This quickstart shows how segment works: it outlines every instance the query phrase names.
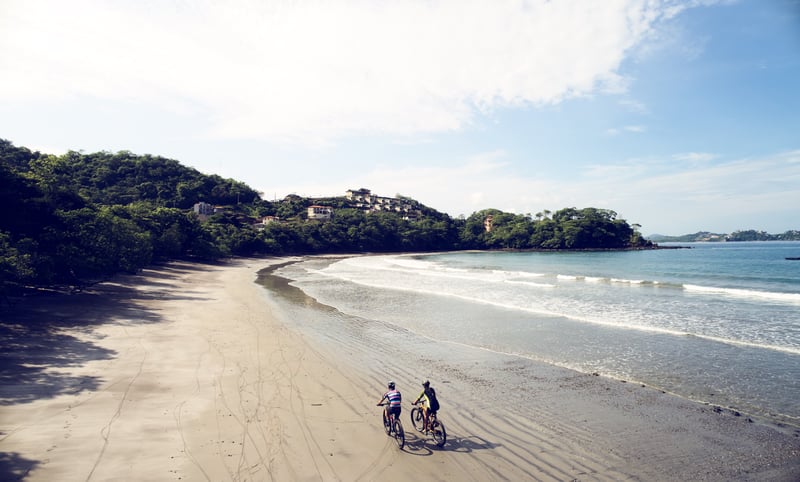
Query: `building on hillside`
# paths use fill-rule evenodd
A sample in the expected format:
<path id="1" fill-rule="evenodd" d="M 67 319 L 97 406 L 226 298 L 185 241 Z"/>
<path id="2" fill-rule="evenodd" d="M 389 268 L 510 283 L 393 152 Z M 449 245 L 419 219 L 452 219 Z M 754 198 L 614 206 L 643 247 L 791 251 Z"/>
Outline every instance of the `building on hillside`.
<path id="1" fill-rule="evenodd" d="M 211 215 L 215 213 L 215 207 L 209 203 L 203 202 L 199 202 L 194 204 L 193 209 L 194 212 L 199 215 Z"/>
<path id="2" fill-rule="evenodd" d="M 367 189 L 362 188 L 357 190 L 348 190 L 345 194 L 346 198 L 353 203 L 352 207 L 366 211 L 367 213 L 380 211 L 385 212 L 394 212 L 402 215 L 406 219 L 413 220 L 422 214 L 417 208 L 417 203 L 411 200 L 394 197 L 390 197 L 376 196 Z"/>
<path id="3" fill-rule="evenodd" d="M 308 219 L 323 220 L 330 219 L 333 211 L 333 208 L 329 206 L 313 205 L 308 207 L 307 211 L 308 215 Z"/>
<path id="4" fill-rule="evenodd" d="M 270 216 L 264 216 L 261 221 L 254 224 L 254 228 L 261 230 L 265 229 L 267 225 L 274 223 L 278 223 L 282 220 L 278 216 L 274 216 L 268 215 Z"/>
<path id="5" fill-rule="evenodd" d="M 362 188 L 357 190 L 348 190 L 345 194 L 347 199 L 359 203 L 364 203 L 371 204 L 372 200 L 371 199 L 372 195 L 370 190 Z"/>
<path id="6" fill-rule="evenodd" d="M 198 217 L 200 221 L 204 222 L 212 215 L 225 212 L 225 206 L 217 206 L 201 201 L 202 202 L 195 203 L 193 207 L 193 211 Z"/>
<path id="7" fill-rule="evenodd" d="M 493 216 L 491 215 L 487 215 L 484 221 L 484 227 L 486 232 L 491 232 L 491 231 L 493 227 Z"/>

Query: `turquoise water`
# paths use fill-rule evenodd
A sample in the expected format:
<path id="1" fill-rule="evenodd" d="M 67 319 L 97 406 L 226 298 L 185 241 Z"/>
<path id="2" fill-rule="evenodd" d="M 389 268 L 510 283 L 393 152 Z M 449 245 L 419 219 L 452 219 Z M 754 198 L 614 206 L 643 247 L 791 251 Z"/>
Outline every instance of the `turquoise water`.
<path id="1" fill-rule="evenodd" d="M 652 386 L 689 398 L 800 426 L 800 265 L 784 258 L 800 256 L 800 243 L 689 243 L 690 249 L 609 252 L 547 253 L 467 252 L 425 255 L 364 256 L 341 259 L 312 258 L 283 268 L 278 273 L 321 303 L 333 307 L 345 315 L 395 325 L 432 341 L 465 345 Z"/>

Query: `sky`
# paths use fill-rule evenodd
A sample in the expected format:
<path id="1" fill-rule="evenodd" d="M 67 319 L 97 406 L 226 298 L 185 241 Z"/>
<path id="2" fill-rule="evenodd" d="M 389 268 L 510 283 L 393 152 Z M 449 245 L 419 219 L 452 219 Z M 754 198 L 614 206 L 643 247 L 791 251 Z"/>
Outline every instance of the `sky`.
<path id="1" fill-rule="evenodd" d="M 122 151 L 168 157 L 200 171 L 242 181 L 272 200 L 295 194 L 312 197 L 342 196 L 349 189 L 366 188 L 381 196 L 406 195 L 454 217 L 489 208 L 530 215 L 569 207 L 610 209 L 648 235 L 753 229 L 776 233 L 800 228 L 800 0 L 317 0 L 0 0 L 0 138 L 43 153 Z"/>

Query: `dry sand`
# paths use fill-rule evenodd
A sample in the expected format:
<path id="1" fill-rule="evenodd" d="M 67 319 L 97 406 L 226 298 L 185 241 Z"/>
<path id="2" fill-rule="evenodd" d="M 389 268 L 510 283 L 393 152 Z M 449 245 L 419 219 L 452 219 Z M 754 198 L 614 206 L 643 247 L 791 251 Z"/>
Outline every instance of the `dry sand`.
<path id="1" fill-rule="evenodd" d="M 78 295 L 37 297 L 0 310 L 0 480 L 345 480 L 800 480 L 800 438 L 796 429 L 777 429 L 732 412 L 690 402 L 655 390 L 532 363 L 509 367 L 541 387 L 531 396 L 509 393 L 510 407 L 484 406 L 478 393 L 453 387 L 442 411 L 449 433 L 448 444 L 441 450 L 412 430 L 404 412 L 408 443 L 402 452 L 383 432 L 376 403 L 385 374 L 381 368 L 358 363 L 357 345 L 320 344 L 302 334 L 280 315 L 268 292 L 253 282 L 259 269 L 281 260 L 247 260 L 212 266 L 177 262 L 147 270 L 140 276 L 120 277 Z M 399 378 L 414 381 L 410 373 Z M 410 409 L 407 392 L 404 411 Z"/>

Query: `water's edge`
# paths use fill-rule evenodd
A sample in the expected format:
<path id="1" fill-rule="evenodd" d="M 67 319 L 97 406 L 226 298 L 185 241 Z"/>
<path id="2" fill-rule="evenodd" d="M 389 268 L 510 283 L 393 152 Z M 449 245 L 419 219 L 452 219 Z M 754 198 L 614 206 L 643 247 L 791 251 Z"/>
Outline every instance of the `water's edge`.
<path id="1" fill-rule="evenodd" d="M 594 375 L 624 383 L 645 386 L 715 410 L 726 411 L 738 416 L 743 416 L 767 425 L 773 426 L 780 431 L 796 434 L 800 428 L 800 423 L 791 417 L 773 413 L 757 413 L 744 410 L 738 407 L 727 404 L 716 404 L 711 401 L 692 397 L 665 389 L 651 382 L 632 379 L 617 378 L 607 373 L 583 372 L 572 367 L 566 367 L 530 358 L 519 354 L 499 352 L 477 346 L 467 345 L 463 348 L 488 352 L 492 356 L 517 358 L 538 365 L 547 365 L 553 369 L 583 375 Z M 284 267 L 301 262 L 308 258 L 298 258 L 269 266 L 259 271 L 256 282 L 269 291 L 277 295 L 280 299 L 293 305 L 301 305 L 306 309 L 314 310 L 324 316 L 334 316 L 339 318 L 352 316 L 341 312 L 336 308 L 320 302 L 298 287 L 291 284 L 293 280 L 274 273 Z M 409 332 L 409 336 L 429 338 L 425 336 L 395 325 L 393 328 Z M 354 256 L 325 256 L 326 260 L 333 262 Z M 426 342 L 434 342 L 447 349 L 448 342 L 428 338 Z M 387 322 L 381 322 L 382 326 Z"/>

